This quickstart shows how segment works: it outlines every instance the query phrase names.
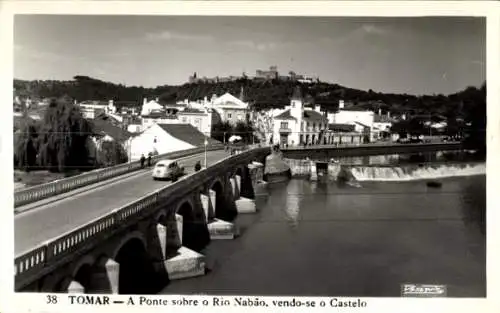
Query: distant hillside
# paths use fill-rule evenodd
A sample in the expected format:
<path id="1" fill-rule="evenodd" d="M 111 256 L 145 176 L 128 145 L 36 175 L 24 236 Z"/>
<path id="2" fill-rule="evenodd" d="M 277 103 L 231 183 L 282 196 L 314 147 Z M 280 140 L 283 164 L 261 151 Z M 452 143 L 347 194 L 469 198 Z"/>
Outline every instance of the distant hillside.
<path id="1" fill-rule="evenodd" d="M 210 98 L 213 94 L 220 95 L 227 92 L 239 97 L 242 86 L 244 91 L 244 100 L 250 102 L 256 109 L 276 107 L 282 107 L 289 104 L 289 99 L 297 82 L 273 80 L 265 81 L 242 79 L 236 81 L 216 83 L 202 83 L 186 84 L 178 86 L 159 86 L 155 88 L 147 88 L 110 83 L 85 76 L 75 76 L 73 81 L 30 81 L 14 80 L 15 93 L 21 97 L 29 96 L 35 99 L 68 96 L 79 101 L 86 100 L 108 100 L 112 99 L 119 105 L 141 105 L 144 97 L 153 98 L 158 97 L 161 102 L 168 103 L 186 99 L 195 100 L 205 97 Z M 450 95 L 417 96 L 405 94 L 389 94 L 355 89 L 328 83 L 301 84 L 304 94 L 330 112 L 337 109 L 339 98 L 358 108 L 376 110 L 381 109 L 384 113 L 387 109 L 394 113 L 403 112 L 413 114 L 431 114 L 461 117 L 472 108 L 479 99 L 485 99 L 485 93 L 484 88 L 469 87 L 464 91 Z"/>

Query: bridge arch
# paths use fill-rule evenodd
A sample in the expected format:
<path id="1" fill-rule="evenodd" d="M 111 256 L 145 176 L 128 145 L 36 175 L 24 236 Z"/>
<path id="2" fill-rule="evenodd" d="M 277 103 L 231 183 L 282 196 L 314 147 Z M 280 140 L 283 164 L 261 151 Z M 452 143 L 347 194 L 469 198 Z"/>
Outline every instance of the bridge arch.
<path id="1" fill-rule="evenodd" d="M 240 176 L 243 180 L 244 172 L 244 171 L 242 167 L 237 167 L 235 171 L 235 175 L 236 175 Z"/>
<path id="2" fill-rule="evenodd" d="M 240 196 L 242 196 L 251 199 L 255 198 L 255 193 L 253 187 L 252 177 L 249 169 L 248 166 L 242 166 L 239 168 L 241 171 L 241 177 Z"/>
<path id="3" fill-rule="evenodd" d="M 72 281 L 77 280 L 70 276 L 62 276 L 56 281 L 54 281 L 54 284 L 51 291 L 49 292 L 60 293 L 66 293 L 68 290 Z M 84 287 L 85 288 L 84 293 L 88 293 L 86 288 Z"/>
<path id="4" fill-rule="evenodd" d="M 207 226 L 205 222 L 203 214 L 196 214 L 195 207 L 190 198 L 184 201 L 179 203 L 176 209 L 175 213 L 181 215 L 183 219 L 182 234 L 182 245 L 188 248 L 193 250 L 198 251 L 202 250 L 209 242 L 209 236 Z"/>
<path id="5" fill-rule="evenodd" d="M 134 239 L 136 239 L 140 241 L 146 250 L 147 246 L 147 242 L 145 236 L 139 231 L 132 231 L 121 238 L 117 245 L 112 254 L 112 258 L 115 259 L 122 248 L 130 241 Z"/>
<path id="6" fill-rule="evenodd" d="M 134 231 L 123 238 L 115 250 L 114 259 L 120 266 L 119 275 L 119 294 L 149 294 L 158 292 L 161 284 L 158 280 L 153 262 L 148 253 L 146 240 L 140 231 Z"/>
<path id="7" fill-rule="evenodd" d="M 224 183 L 217 177 L 211 185 L 210 189 L 215 191 L 216 195 L 215 208 L 215 217 L 222 220 L 231 221 L 236 217 L 237 213 L 234 203 L 231 204 L 225 194 L 226 190 Z M 226 179 L 229 179 L 230 173 Z"/>
<path id="8" fill-rule="evenodd" d="M 166 210 L 162 209 L 156 214 L 154 220 L 156 223 L 160 223 L 166 226 L 167 224 L 168 215 Z"/>
<path id="9" fill-rule="evenodd" d="M 83 286 L 86 293 L 92 293 L 91 277 L 93 270 L 94 265 L 95 267 L 96 258 L 92 255 L 85 255 L 77 262 L 73 268 L 71 275 L 73 279 Z M 68 282 L 67 280 L 62 283 L 63 285 L 62 287 L 65 291 L 68 288 L 70 281 Z"/>
<path id="10" fill-rule="evenodd" d="M 88 254 L 79 259 L 74 266 L 72 272 L 72 276 L 75 277 L 76 277 L 78 273 L 83 266 L 93 266 L 96 260 L 94 256 L 89 254 Z"/>

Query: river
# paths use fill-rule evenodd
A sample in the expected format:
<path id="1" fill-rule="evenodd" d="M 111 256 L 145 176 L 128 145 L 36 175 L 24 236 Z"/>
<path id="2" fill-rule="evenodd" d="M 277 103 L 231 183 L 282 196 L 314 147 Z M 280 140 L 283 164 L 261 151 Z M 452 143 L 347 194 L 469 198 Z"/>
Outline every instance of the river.
<path id="1" fill-rule="evenodd" d="M 423 180 L 391 181 L 360 181 L 360 188 L 339 185 L 326 178 L 314 183 L 300 178 L 269 186 L 269 197 L 256 198 L 259 213 L 252 215 L 239 215 L 235 222 L 241 228 L 241 237 L 231 241 L 214 241 L 202 252 L 207 258 L 208 274 L 202 277 L 171 282 L 160 294 L 270 295 L 399 297 L 401 283 L 446 284 L 449 297 L 486 297 L 486 239 L 485 232 L 486 178 L 485 174 L 465 173 L 469 176 L 441 178 L 442 188 L 428 188 Z"/>

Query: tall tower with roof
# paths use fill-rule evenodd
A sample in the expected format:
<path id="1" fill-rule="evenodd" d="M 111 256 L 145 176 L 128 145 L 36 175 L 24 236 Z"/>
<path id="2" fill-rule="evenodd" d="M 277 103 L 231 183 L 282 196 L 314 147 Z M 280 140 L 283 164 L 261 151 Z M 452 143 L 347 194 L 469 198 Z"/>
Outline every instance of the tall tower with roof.
<path id="1" fill-rule="evenodd" d="M 304 108 L 303 107 L 303 97 L 302 92 L 300 86 L 296 86 L 293 93 L 291 98 L 290 111 L 290 115 L 296 119 L 295 127 L 291 127 L 293 134 L 291 134 L 294 142 L 298 143 L 299 134 L 301 130 L 301 128 L 303 117 Z"/>
<path id="2" fill-rule="evenodd" d="M 240 88 L 240 92 L 239 99 L 243 102 L 245 102 L 244 95 L 244 88 L 242 85 Z"/>

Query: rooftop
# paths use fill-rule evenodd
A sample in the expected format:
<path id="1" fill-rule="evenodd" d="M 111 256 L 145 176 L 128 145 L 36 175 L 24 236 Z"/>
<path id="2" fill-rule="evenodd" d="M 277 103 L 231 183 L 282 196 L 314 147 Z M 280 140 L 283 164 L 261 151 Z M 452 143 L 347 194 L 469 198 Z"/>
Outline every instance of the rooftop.
<path id="1" fill-rule="evenodd" d="M 374 113 L 373 112 L 366 109 L 363 109 L 359 107 L 353 106 L 350 106 L 346 107 L 340 109 L 339 107 L 339 111 L 351 111 L 366 112 L 370 112 Z"/>
<path id="2" fill-rule="evenodd" d="M 150 112 L 149 114 L 145 115 L 142 116 L 145 118 L 159 118 L 170 119 L 174 119 L 178 118 L 174 115 L 172 114 L 167 114 L 164 112 Z"/>
<path id="3" fill-rule="evenodd" d="M 320 113 L 313 110 L 309 110 L 305 109 L 303 112 L 303 119 L 306 121 L 322 121 L 327 119 Z M 290 112 L 290 108 L 282 113 L 276 116 L 274 119 L 283 120 L 297 120 L 292 116 Z"/>
<path id="4" fill-rule="evenodd" d="M 94 133 L 96 134 L 103 135 L 107 135 L 113 138 L 114 140 L 122 142 L 126 140 L 133 135 L 126 130 L 125 130 L 117 126 L 113 125 L 109 122 L 105 120 L 99 119 L 94 119 L 92 121 L 94 128 Z"/>
<path id="5" fill-rule="evenodd" d="M 354 132 L 355 130 L 355 126 L 350 124 L 339 124 L 333 123 L 335 124 L 330 124 L 328 125 L 329 129 L 330 130 L 338 132 Z"/>
<path id="6" fill-rule="evenodd" d="M 205 114 L 206 112 L 202 110 L 194 108 L 185 108 L 184 110 L 179 112 L 179 114 L 188 113 L 192 113 L 192 114 L 194 113 Z"/>
<path id="7" fill-rule="evenodd" d="M 305 120 L 316 121 L 321 121 L 326 120 L 326 117 L 322 114 L 316 111 L 312 110 L 306 110 L 308 109 L 304 110 L 303 117 Z"/>
<path id="8" fill-rule="evenodd" d="M 205 139 L 207 139 L 209 144 L 220 144 L 220 142 L 216 140 L 206 136 L 202 133 L 197 130 L 196 128 L 189 124 L 156 124 L 164 130 L 169 134 L 174 137 L 190 144 L 194 146 L 204 146 Z"/>
<path id="9" fill-rule="evenodd" d="M 282 113 L 274 117 L 274 119 L 285 120 L 296 120 L 295 117 L 291 116 L 290 111 L 291 110 L 287 110 Z"/>
<path id="10" fill-rule="evenodd" d="M 391 119 L 386 115 L 380 115 L 376 114 L 374 117 L 374 122 L 377 123 L 391 123 Z"/>

